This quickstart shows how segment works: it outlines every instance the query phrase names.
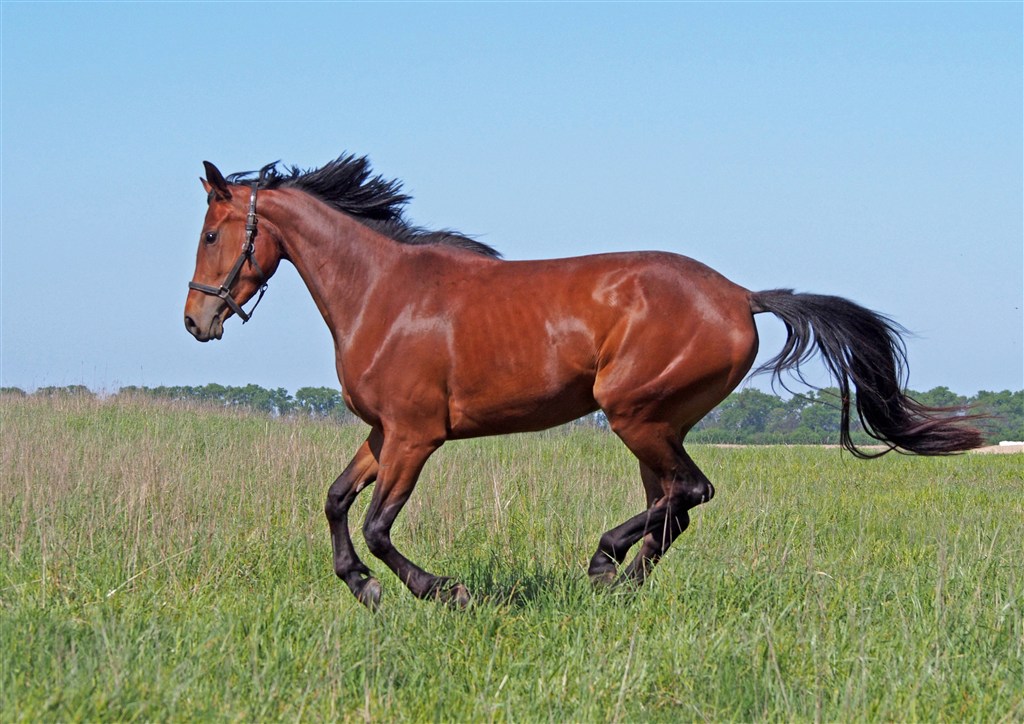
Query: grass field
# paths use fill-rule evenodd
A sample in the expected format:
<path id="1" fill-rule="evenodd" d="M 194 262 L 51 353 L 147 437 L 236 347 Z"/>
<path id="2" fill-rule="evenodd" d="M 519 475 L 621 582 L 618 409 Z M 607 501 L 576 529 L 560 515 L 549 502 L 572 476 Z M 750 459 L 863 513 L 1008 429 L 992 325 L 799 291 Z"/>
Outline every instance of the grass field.
<path id="1" fill-rule="evenodd" d="M 434 456 L 394 532 L 397 546 L 429 570 L 463 579 L 475 596 L 471 608 L 458 612 L 414 599 L 355 537 L 360 554 L 380 574 L 385 596 L 376 615 L 363 610 L 333 573 L 322 505 L 326 490 L 364 435 L 362 429 L 121 400 L 5 398 L 0 403 L 2 462 L 0 522 L 0 720 L 471 720 L 671 721 L 686 720 L 945 720 L 1020 721 L 1024 718 L 1024 487 L 1020 455 L 924 459 L 895 456 L 863 463 L 835 450 L 808 448 L 691 449 L 718 489 L 715 501 L 694 511 L 693 522 L 639 593 L 591 591 L 584 569 L 600 534 L 642 508 L 641 486 L 630 454 L 607 432 L 579 429 L 449 444 Z M 356 521 L 370 498 L 368 492 L 356 505 Z"/>

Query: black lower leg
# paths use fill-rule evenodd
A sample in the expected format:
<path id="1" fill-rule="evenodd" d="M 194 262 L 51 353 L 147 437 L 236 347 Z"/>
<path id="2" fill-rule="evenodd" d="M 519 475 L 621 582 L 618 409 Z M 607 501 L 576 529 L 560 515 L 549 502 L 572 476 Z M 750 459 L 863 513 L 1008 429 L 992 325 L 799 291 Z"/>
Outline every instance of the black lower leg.
<path id="1" fill-rule="evenodd" d="M 630 548 L 652 528 L 662 525 L 665 513 L 665 506 L 657 505 L 649 510 L 637 515 L 602 535 L 598 548 L 591 560 L 588 570 L 589 577 L 596 583 L 610 583 L 614 581 L 618 566 L 623 562 Z"/>
<path id="2" fill-rule="evenodd" d="M 464 585 L 450 578 L 437 576 L 427 572 L 412 562 L 398 551 L 391 541 L 390 528 L 405 501 L 404 497 L 387 505 L 380 505 L 376 497 L 368 510 L 363 530 L 365 539 L 370 552 L 383 561 L 399 578 L 417 598 L 437 600 L 461 607 L 466 606 L 470 600 L 469 592 Z"/>
<path id="3" fill-rule="evenodd" d="M 349 532 L 348 519 L 348 512 L 358 493 L 375 479 L 377 468 L 376 460 L 370 455 L 368 446 L 364 444 L 343 473 L 338 477 L 329 490 L 325 507 L 325 511 L 331 534 L 333 554 L 333 564 L 336 575 L 345 582 L 354 595 L 366 604 L 364 598 L 373 591 L 367 591 L 367 583 L 373 580 L 367 567 L 359 558 L 354 549 Z"/>
<path id="4" fill-rule="evenodd" d="M 637 555 L 616 582 L 628 582 L 638 585 L 642 584 L 653 568 L 675 540 L 690 525 L 689 510 L 710 500 L 714 495 L 714 487 L 688 456 L 682 451 L 682 470 L 672 482 L 668 495 L 657 503 L 666 512 L 658 522 L 653 521 L 644 531 L 644 543 Z"/>
<path id="5" fill-rule="evenodd" d="M 644 536 L 643 543 L 637 554 L 619 578 L 618 582 L 629 582 L 635 585 L 641 585 L 667 550 L 672 543 L 689 525 L 689 516 L 685 510 L 677 510 L 671 515 L 666 515 L 660 531 L 651 531 Z"/>

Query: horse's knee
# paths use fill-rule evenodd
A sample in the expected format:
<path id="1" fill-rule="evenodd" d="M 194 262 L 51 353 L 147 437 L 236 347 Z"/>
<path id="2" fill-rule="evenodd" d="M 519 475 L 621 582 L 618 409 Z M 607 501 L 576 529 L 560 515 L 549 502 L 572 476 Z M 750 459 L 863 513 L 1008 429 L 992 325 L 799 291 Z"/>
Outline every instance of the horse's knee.
<path id="1" fill-rule="evenodd" d="M 333 490 L 328 493 L 324 507 L 324 512 L 328 521 L 334 521 L 343 517 L 346 512 L 345 506 L 343 504 L 343 496 L 335 493 Z"/>
<path id="2" fill-rule="evenodd" d="M 373 481 L 373 476 L 365 476 L 358 478 L 350 478 L 344 473 L 328 490 L 324 508 L 325 514 L 328 520 L 333 522 L 344 518 L 358 494 Z"/>
<path id="3" fill-rule="evenodd" d="M 369 551 L 375 556 L 381 558 L 392 547 L 390 539 L 390 534 L 388 529 L 378 521 L 374 519 L 368 519 L 364 522 L 363 529 L 363 535 Z"/>

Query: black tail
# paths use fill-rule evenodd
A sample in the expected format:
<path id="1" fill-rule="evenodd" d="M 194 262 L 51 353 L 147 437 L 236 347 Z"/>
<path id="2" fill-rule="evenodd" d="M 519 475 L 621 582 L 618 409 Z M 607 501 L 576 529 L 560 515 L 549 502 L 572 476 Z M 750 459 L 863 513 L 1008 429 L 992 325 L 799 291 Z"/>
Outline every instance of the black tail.
<path id="1" fill-rule="evenodd" d="M 812 356 L 816 347 L 836 382 L 841 394 L 841 445 L 860 458 L 875 457 L 884 453 L 871 454 L 859 449 L 850 438 L 850 382 L 855 387 L 857 411 L 866 434 L 892 447 L 923 455 L 941 455 L 972 449 L 983 444 L 983 435 L 969 424 L 979 416 L 965 415 L 963 409 L 926 407 L 904 394 L 906 355 L 902 334 L 906 331 L 893 321 L 845 299 L 832 296 L 795 293 L 791 290 L 773 290 L 751 294 L 752 313 L 770 312 L 781 318 L 787 326 L 788 336 L 783 350 L 754 373 L 769 371 L 780 381 L 783 371 L 791 371 L 803 382 L 799 367 Z"/>

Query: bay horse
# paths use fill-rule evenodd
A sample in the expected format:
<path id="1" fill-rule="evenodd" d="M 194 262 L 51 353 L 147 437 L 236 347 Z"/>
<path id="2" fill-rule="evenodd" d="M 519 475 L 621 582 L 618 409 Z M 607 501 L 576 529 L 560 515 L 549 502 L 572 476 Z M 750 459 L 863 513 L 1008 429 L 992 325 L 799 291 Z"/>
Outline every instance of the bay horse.
<path id="1" fill-rule="evenodd" d="M 373 610 L 380 604 L 381 585 L 353 549 L 347 514 L 358 493 L 376 482 L 363 527 L 366 545 L 416 596 L 466 606 L 470 596 L 464 584 L 426 572 L 395 549 L 389 533 L 429 456 L 447 440 L 541 430 L 603 409 L 611 428 L 638 460 L 647 508 L 601 536 L 587 572 L 595 583 L 640 585 L 689 521 L 688 510 L 712 499 L 715 489 L 684 449 L 685 434 L 746 377 L 759 347 L 754 315 L 769 312 L 781 318 L 789 334 L 782 350 L 762 367 L 778 378 L 786 371 L 794 373 L 817 351 L 841 392 L 842 446 L 860 458 L 874 455 L 855 446 L 850 436 L 851 398 L 866 433 L 893 449 L 924 455 L 948 454 L 980 446 L 982 435 L 952 409 L 925 407 L 903 394 L 906 360 L 900 325 L 847 299 L 785 290 L 751 292 L 691 258 L 663 252 L 612 253 L 554 260 L 504 261 L 493 248 L 454 231 L 429 231 L 412 226 L 405 217 L 401 183 L 373 175 L 366 158 L 344 155 L 316 170 L 265 166 L 259 173 L 223 175 L 214 165 L 204 161 L 208 205 L 184 312 L 185 327 L 200 342 L 221 338 L 228 317 L 250 318 L 243 305 L 263 290 L 283 259 L 295 265 L 333 336 L 337 372 L 346 405 L 371 428 L 367 437 L 328 492 L 325 509 L 332 539 L 334 570 L 360 602 Z M 635 558 L 619 572 L 630 549 L 639 542 Z"/>

